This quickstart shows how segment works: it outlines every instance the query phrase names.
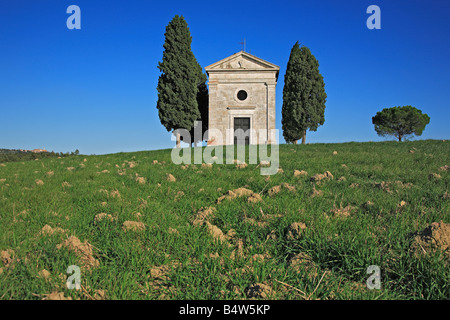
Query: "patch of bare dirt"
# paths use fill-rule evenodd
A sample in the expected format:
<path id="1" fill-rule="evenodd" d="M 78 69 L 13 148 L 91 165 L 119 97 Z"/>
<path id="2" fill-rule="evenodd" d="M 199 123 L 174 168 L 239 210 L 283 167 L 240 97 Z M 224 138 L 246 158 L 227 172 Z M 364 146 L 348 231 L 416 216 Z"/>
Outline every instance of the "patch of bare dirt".
<path id="1" fill-rule="evenodd" d="M 319 182 L 325 180 L 333 180 L 334 177 L 333 176 L 330 171 L 327 171 L 322 174 L 316 174 L 311 177 L 311 181 L 314 182 Z"/>
<path id="2" fill-rule="evenodd" d="M 174 261 L 169 264 L 160 266 L 156 266 L 151 269 L 149 277 L 150 281 L 147 285 L 153 291 L 155 291 L 161 294 L 159 299 L 165 299 L 169 298 L 175 291 L 177 289 L 170 284 L 170 280 L 169 274 L 181 264 L 177 261 Z"/>
<path id="3" fill-rule="evenodd" d="M 72 298 L 70 297 L 66 297 L 64 296 L 64 292 L 59 292 L 55 291 L 49 294 L 44 294 L 43 296 L 45 297 L 41 300 L 72 300 Z"/>
<path id="4" fill-rule="evenodd" d="M 272 196 L 280 192 L 281 190 L 281 185 L 276 185 L 278 186 L 275 186 L 269 189 L 268 191 L 268 195 L 271 196 Z"/>
<path id="5" fill-rule="evenodd" d="M 146 179 L 145 178 L 140 176 L 136 173 L 135 181 L 139 183 L 140 184 L 144 184 L 146 183 Z"/>
<path id="6" fill-rule="evenodd" d="M 438 222 L 434 222 L 421 231 L 413 234 L 414 238 L 413 239 L 412 247 L 416 253 L 420 252 L 425 253 L 438 249 L 443 251 L 449 258 L 450 254 L 450 223 L 445 223 L 442 221 Z"/>
<path id="7" fill-rule="evenodd" d="M 171 174 L 167 174 L 166 179 L 168 180 L 166 181 L 172 182 L 176 182 L 176 178 Z"/>
<path id="8" fill-rule="evenodd" d="M 95 268 L 99 266 L 99 261 L 94 258 L 93 253 L 93 246 L 86 241 L 82 243 L 76 236 L 71 236 L 62 243 L 57 245 L 57 249 L 61 249 L 62 247 L 66 247 L 70 251 L 74 252 L 74 253 L 78 258 L 81 264 L 88 269 Z"/>
<path id="9" fill-rule="evenodd" d="M 118 190 L 112 190 L 109 195 L 111 198 L 121 198 L 121 196 Z"/>
<path id="10" fill-rule="evenodd" d="M 42 270 L 38 272 L 39 277 L 43 278 L 43 279 L 47 280 L 50 276 L 51 275 L 49 271 L 45 269 Z"/>
<path id="11" fill-rule="evenodd" d="M 44 182 L 42 180 L 38 179 L 35 180 L 36 185 L 44 185 Z"/>
<path id="12" fill-rule="evenodd" d="M 342 217 L 344 218 L 350 216 L 355 209 L 356 208 L 348 204 L 346 207 L 342 207 L 340 204 L 339 208 L 335 206 L 333 208 L 331 211 L 332 214 L 337 217 Z"/>
<path id="13" fill-rule="evenodd" d="M 257 193 L 252 193 L 252 195 L 246 200 L 250 203 L 256 203 L 262 201 L 262 197 Z"/>
<path id="14" fill-rule="evenodd" d="M 0 254 L 0 259 L 5 267 L 7 268 L 11 266 L 15 261 L 15 259 L 13 258 L 15 254 L 14 250 L 10 249 L 6 249 L 8 250 L 1 251 Z"/>
<path id="15" fill-rule="evenodd" d="M 240 163 L 236 164 L 236 168 L 239 169 L 243 169 L 249 166 L 248 165 L 248 164 L 244 162 L 245 163 Z"/>
<path id="16" fill-rule="evenodd" d="M 214 225 L 213 225 L 207 221 L 205 221 L 208 231 L 212 237 L 216 240 L 221 243 L 225 243 L 228 240 L 221 229 Z"/>
<path id="17" fill-rule="evenodd" d="M 303 170 L 299 171 L 300 170 L 294 170 L 294 177 L 300 177 L 307 176 L 308 174 L 308 172 Z"/>
<path id="18" fill-rule="evenodd" d="M 72 186 L 69 182 L 65 181 L 62 183 L 62 187 L 64 188 L 68 187 L 67 188 L 73 187 Z"/>
<path id="19" fill-rule="evenodd" d="M 450 167 L 449 165 L 443 165 L 445 166 L 441 166 L 439 169 L 439 171 L 449 171 Z"/>
<path id="20" fill-rule="evenodd" d="M 203 168 L 212 168 L 213 165 L 210 163 L 202 163 L 201 166 Z"/>
<path id="21" fill-rule="evenodd" d="M 323 195 L 323 191 L 319 190 L 316 189 L 315 185 L 313 185 L 313 190 L 310 196 L 311 198 L 318 197 L 322 196 Z"/>
<path id="22" fill-rule="evenodd" d="M 205 208 L 203 207 L 198 211 L 193 221 L 193 225 L 201 225 L 208 219 L 214 216 L 214 212 L 216 211 L 216 208 L 211 206 Z"/>
<path id="23" fill-rule="evenodd" d="M 122 228 L 124 232 L 131 231 L 137 232 L 141 231 L 144 231 L 146 228 L 144 224 L 144 223 L 136 221 L 125 221 L 123 224 Z"/>
<path id="24" fill-rule="evenodd" d="M 241 197 L 246 196 L 253 198 L 248 202 L 257 202 L 263 199 L 258 195 L 260 194 L 256 194 L 251 190 L 242 187 L 234 190 L 229 190 L 226 194 L 222 196 L 217 199 L 217 203 L 221 203 L 224 199 L 230 200 Z"/>
<path id="25" fill-rule="evenodd" d="M 286 233 L 286 238 L 289 240 L 294 240 L 299 239 L 304 229 L 305 230 L 307 228 L 306 224 L 302 222 L 295 222 L 289 225 L 288 225 L 285 231 Z"/>
<path id="26" fill-rule="evenodd" d="M 99 222 L 106 219 L 107 220 L 111 221 L 112 223 L 115 220 L 113 216 L 111 214 L 103 213 L 99 213 L 101 214 L 97 214 L 94 218 L 94 221 L 97 222 Z"/>
<path id="27" fill-rule="evenodd" d="M 44 226 L 40 232 L 41 235 L 50 235 L 50 236 L 56 233 L 63 233 L 63 234 L 67 232 L 68 231 L 59 227 L 53 228 L 49 225 L 48 224 Z"/>
<path id="28" fill-rule="evenodd" d="M 248 298 L 254 298 L 269 299 L 273 297 L 274 295 L 274 291 L 271 286 L 270 287 L 267 283 L 263 282 L 264 283 L 256 283 L 249 286 L 246 290 L 246 294 Z"/>

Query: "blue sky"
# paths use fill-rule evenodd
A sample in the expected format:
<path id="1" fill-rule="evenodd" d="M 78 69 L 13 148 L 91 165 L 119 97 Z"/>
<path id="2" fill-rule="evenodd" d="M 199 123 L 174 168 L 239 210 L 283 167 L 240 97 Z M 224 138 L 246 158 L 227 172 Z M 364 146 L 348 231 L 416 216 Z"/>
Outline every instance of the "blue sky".
<path id="1" fill-rule="evenodd" d="M 281 111 L 284 76 L 291 48 L 297 40 L 311 49 L 318 60 L 326 84 L 327 100 L 324 125 L 315 132 L 307 132 L 307 142 L 383 141 L 376 135 L 370 118 L 385 107 L 414 105 L 432 118 L 420 139 L 450 139 L 448 98 L 450 79 L 450 20 L 450 3 L 444 0 L 422 1 L 345 1 L 283 1 L 157 1 L 11 0 L 0 2 L 0 148 L 44 148 L 60 152 L 79 150 L 85 154 L 96 154 L 169 148 L 174 146 L 171 136 L 160 123 L 156 107 L 159 71 L 156 66 L 162 57 L 165 27 L 175 14 L 184 15 L 193 38 L 192 49 L 199 63 L 204 67 L 241 50 L 240 42 L 246 37 L 248 52 L 281 67 L 276 93 L 277 115 L 276 127 L 281 130 Z M 367 7 L 374 4 L 381 8 L 381 30 L 370 30 L 366 27 Z M 74 4 L 81 8 L 81 30 L 67 30 L 67 7 Z"/>

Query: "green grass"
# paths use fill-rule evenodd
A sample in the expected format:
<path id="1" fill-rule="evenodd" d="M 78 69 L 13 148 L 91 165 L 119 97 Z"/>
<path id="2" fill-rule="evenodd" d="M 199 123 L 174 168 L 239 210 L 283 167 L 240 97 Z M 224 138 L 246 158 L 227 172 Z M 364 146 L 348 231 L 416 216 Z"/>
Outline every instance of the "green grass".
<path id="1" fill-rule="evenodd" d="M 107 299 L 246 299 L 249 286 L 261 282 L 272 288 L 270 298 L 281 299 L 448 299 L 450 287 L 449 254 L 437 249 L 421 254 L 412 249 L 413 233 L 422 230 L 432 222 L 450 223 L 448 193 L 449 173 L 438 169 L 449 163 L 450 147 L 449 142 L 429 141 L 295 145 L 280 145 L 280 165 L 284 171 L 266 179 L 255 164 L 239 170 L 233 165 L 215 165 L 211 168 L 191 167 L 185 170 L 170 161 L 171 150 L 166 150 L 93 156 L 76 156 L 7 163 L 0 169 L 0 191 L 0 250 L 14 250 L 13 261 L 7 268 L 0 261 L 0 299 L 40 299 L 57 290 L 74 299 L 90 299 L 98 289 L 105 290 Z M 63 279 L 69 265 L 82 265 L 80 256 L 64 247 L 57 246 L 70 236 L 74 236 L 93 245 L 93 255 L 100 265 L 89 270 L 82 268 L 81 281 L 83 290 L 68 290 Z M 199 208 L 213 206 L 217 209 L 208 221 L 222 230 L 225 235 L 232 228 L 236 234 L 221 244 L 209 234 L 206 225 L 194 226 L 192 222 Z M 245 197 L 215 203 L 226 191 L 244 187 L 262 195 L 262 202 L 249 203 Z M 366 268 L 377 264 L 381 270 L 381 290 L 368 290 Z M 329 170 L 335 178 L 315 185 L 324 195 L 310 198 L 313 187 L 309 177 Z M 308 227 L 295 239 L 287 238 L 286 229 L 292 222 L 303 222 Z M 146 229 L 138 232 L 124 232 L 121 225 L 128 220 L 144 222 Z M 310 261 L 297 269 L 290 264 L 291 258 L 300 253 L 308 254 Z M 266 191 L 285 182 L 296 187 L 295 193 L 285 189 L 271 197 Z M 349 217 L 336 217 L 331 210 L 348 205 L 354 207 Z M 409 188 L 391 184 L 389 193 L 375 185 L 383 181 L 410 183 Z M 41 230 L 46 224 L 64 229 L 65 233 L 42 235 Z M 95 222 L 94 217 L 101 212 L 111 214 L 116 220 Z M 164 277 L 157 279 L 150 270 L 165 265 Z M 230 257 L 240 241 L 243 245 L 243 256 Z M 293 170 L 306 170 L 309 176 L 294 177 Z M 121 197 L 113 197 L 100 190 L 118 191 Z M 51 273 L 47 280 L 37 274 L 44 269 Z M 166 173 L 174 174 L 177 182 L 166 181 Z M 251 261 L 255 254 L 265 255 L 264 260 Z M 147 179 L 144 185 L 136 181 L 136 174 Z M 441 179 L 429 179 L 431 173 L 440 173 Z M 398 208 L 400 201 L 406 201 L 405 207 Z M 36 185 L 36 179 L 43 180 L 43 185 Z M 132 169 L 126 161 L 137 163 Z M 180 190 L 185 194 L 174 199 Z M 365 206 L 366 201 L 371 201 L 373 206 Z M 153 164 L 154 159 L 165 164 Z M 347 181 L 338 181 L 343 175 Z M 66 181 L 72 186 L 62 186 Z M 272 233 L 276 238 L 267 238 Z"/>

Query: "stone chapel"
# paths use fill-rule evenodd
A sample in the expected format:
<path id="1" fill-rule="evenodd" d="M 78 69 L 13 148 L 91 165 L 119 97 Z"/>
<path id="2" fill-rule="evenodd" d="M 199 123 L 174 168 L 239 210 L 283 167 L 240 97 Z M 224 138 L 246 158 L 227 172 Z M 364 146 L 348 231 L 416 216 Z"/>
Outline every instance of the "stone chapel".
<path id="1" fill-rule="evenodd" d="M 276 85 L 280 68 L 273 64 L 244 51 L 240 51 L 205 68 L 209 82 L 209 120 L 208 145 L 217 145 L 222 144 L 227 145 L 240 143 L 251 144 L 268 144 L 275 143 L 275 99 Z"/>

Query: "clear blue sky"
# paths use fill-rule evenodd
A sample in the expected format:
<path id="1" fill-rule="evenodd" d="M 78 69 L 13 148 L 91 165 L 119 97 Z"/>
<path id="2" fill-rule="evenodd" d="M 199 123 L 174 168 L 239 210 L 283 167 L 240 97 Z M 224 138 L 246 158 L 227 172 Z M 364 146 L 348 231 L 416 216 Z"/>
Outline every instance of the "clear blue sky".
<path id="1" fill-rule="evenodd" d="M 0 2 L 0 148 L 43 148 L 64 152 L 78 149 L 85 154 L 95 154 L 168 148 L 175 146 L 170 135 L 160 123 L 156 107 L 159 71 L 156 66 L 162 57 L 165 27 L 175 14 L 183 15 L 188 23 L 193 40 L 192 49 L 199 63 L 204 67 L 241 50 L 239 42 L 246 38 L 248 52 L 281 67 L 277 88 L 277 128 L 281 130 L 281 111 L 284 76 L 291 48 L 297 40 L 308 47 L 319 61 L 328 96 L 324 124 L 318 131 L 307 134 L 307 142 L 380 141 L 371 124 L 371 117 L 385 107 L 414 105 L 432 118 L 420 139 L 449 139 L 450 47 L 450 2 L 446 0 L 418 1 L 343 0 L 291 1 L 163 1 L 11 0 Z M 67 30 L 67 7 L 73 3 L 81 8 L 81 30 Z M 368 30 L 366 8 L 373 3 L 381 8 L 381 30 Z"/>

